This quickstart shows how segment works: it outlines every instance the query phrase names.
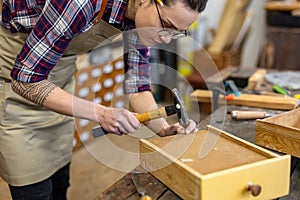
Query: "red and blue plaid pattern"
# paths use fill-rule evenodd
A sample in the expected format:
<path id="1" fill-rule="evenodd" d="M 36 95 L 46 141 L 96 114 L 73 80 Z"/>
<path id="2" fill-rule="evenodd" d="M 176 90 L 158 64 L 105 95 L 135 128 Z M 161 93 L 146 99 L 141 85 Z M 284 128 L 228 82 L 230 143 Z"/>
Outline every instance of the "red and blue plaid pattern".
<path id="1" fill-rule="evenodd" d="M 17 32 L 30 33 L 22 50 L 16 59 L 15 65 L 11 73 L 12 78 L 24 82 L 37 82 L 47 78 L 48 75 L 60 58 L 67 46 L 74 36 L 86 31 L 93 25 L 101 6 L 101 0 L 47 0 L 4 0 L 3 4 L 1 25 L 13 32 Z M 127 41 L 131 43 L 131 47 L 138 53 L 129 53 L 125 55 L 126 68 L 127 76 L 130 77 L 130 81 L 125 81 L 125 92 L 137 92 L 146 90 L 150 90 L 149 65 L 147 60 L 148 54 L 148 48 L 134 48 L 138 42 L 138 37 Z M 126 30 L 134 28 L 134 22 L 125 19 L 125 14 L 127 6 L 127 0 L 109 0 L 103 18 L 107 22 L 122 30 Z"/>

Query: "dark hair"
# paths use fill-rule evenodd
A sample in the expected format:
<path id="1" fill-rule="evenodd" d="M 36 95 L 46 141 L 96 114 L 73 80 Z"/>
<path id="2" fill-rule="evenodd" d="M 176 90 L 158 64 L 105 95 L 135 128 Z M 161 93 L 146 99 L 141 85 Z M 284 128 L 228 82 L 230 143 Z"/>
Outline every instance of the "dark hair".
<path id="1" fill-rule="evenodd" d="M 180 1 L 187 6 L 193 10 L 198 11 L 200 14 L 205 8 L 208 0 L 160 0 L 167 6 L 168 6 L 172 4 L 174 4 L 179 1 Z"/>

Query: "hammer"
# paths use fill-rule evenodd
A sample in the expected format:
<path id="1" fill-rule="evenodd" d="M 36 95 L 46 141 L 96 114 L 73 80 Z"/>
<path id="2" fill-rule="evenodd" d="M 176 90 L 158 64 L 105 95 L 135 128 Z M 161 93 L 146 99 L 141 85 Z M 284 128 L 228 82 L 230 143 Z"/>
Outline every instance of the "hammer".
<path id="1" fill-rule="evenodd" d="M 140 113 L 135 115 L 138 120 L 142 123 L 148 121 L 168 116 L 175 114 L 177 114 L 178 120 L 180 125 L 186 128 L 188 126 L 189 120 L 188 114 L 185 108 L 184 102 L 180 94 L 176 88 L 172 89 L 173 102 L 175 102 L 171 105 L 170 105 L 153 110 L 148 112 Z M 110 133 L 101 127 L 97 127 L 97 128 L 92 129 L 92 134 L 94 138 Z"/>

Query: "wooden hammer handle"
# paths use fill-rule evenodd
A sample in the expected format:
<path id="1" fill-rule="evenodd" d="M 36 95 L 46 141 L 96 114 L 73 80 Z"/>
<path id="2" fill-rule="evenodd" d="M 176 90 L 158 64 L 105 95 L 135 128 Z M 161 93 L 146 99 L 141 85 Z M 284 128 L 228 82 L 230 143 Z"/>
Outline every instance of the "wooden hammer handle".
<path id="1" fill-rule="evenodd" d="M 165 107 L 162 107 L 148 112 L 142 113 L 140 113 L 135 115 L 136 117 L 141 123 L 144 122 L 159 118 L 166 117 L 167 115 Z"/>
<path id="2" fill-rule="evenodd" d="M 158 109 L 143 113 L 140 113 L 135 115 L 138 120 L 142 123 L 142 122 L 151 121 L 149 120 L 165 117 L 176 113 L 176 109 L 175 111 L 173 104 L 172 106 L 168 106 L 159 108 Z M 109 132 L 102 128 L 103 127 L 98 127 L 93 129 L 92 130 L 92 134 L 94 138 L 96 138 L 109 133 Z"/>

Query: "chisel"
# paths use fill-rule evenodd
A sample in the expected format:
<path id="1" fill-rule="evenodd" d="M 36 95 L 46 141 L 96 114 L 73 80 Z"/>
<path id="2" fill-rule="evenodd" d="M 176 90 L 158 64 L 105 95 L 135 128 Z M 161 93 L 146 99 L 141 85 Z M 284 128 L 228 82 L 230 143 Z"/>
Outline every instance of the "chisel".
<path id="1" fill-rule="evenodd" d="M 238 120 L 255 119 L 262 119 L 268 117 L 275 116 L 275 114 L 270 114 L 263 111 L 243 111 L 233 110 L 235 111 L 231 111 L 231 117 L 234 119 Z"/>
<path id="2" fill-rule="evenodd" d="M 137 180 L 136 174 L 132 173 L 131 174 L 131 178 L 134 185 L 135 186 L 138 193 L 140 197 L 140 200 L 153 200 L 153 198 L 149 195 L 147 193 L 143 186 L 138 183 L 138 178 Z"/>

